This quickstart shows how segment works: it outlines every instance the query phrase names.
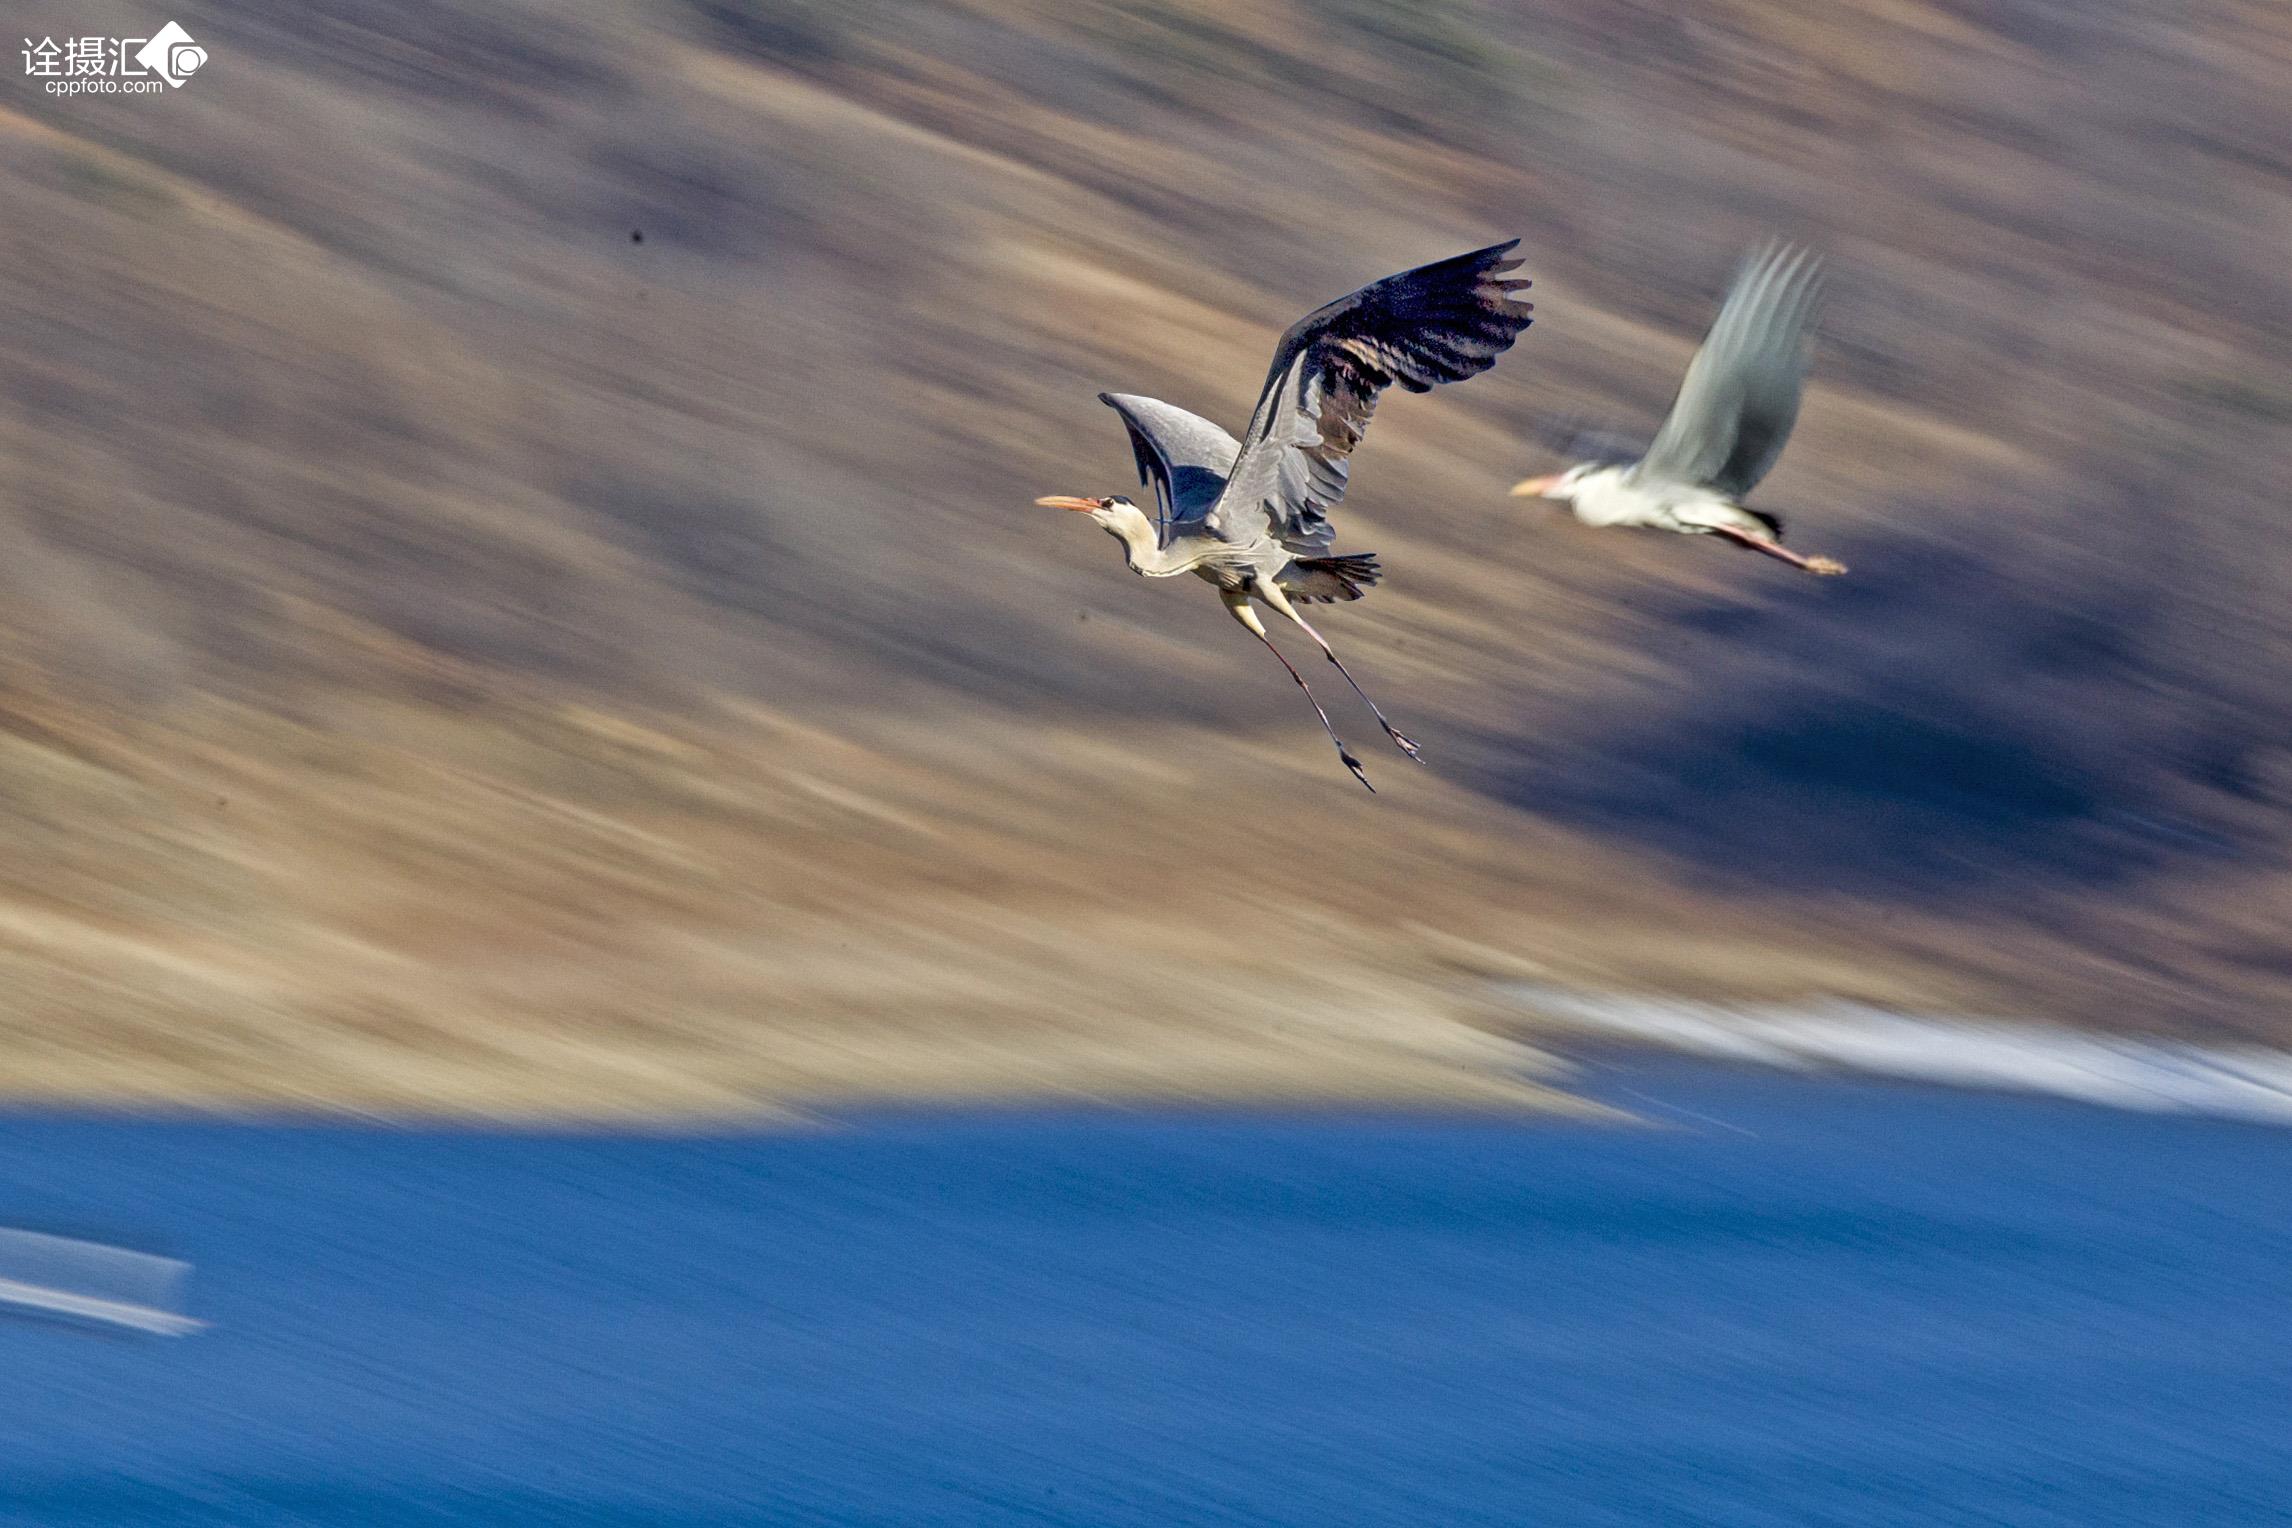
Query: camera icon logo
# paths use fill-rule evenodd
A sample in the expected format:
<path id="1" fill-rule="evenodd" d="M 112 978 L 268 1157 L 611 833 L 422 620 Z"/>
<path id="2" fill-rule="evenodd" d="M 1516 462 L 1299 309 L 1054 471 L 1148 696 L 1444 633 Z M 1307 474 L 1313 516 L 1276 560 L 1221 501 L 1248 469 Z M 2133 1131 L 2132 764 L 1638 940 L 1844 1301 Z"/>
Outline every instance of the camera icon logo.
<path id="1" fill-rule="evenodd" d="M 171 87 L 179 87 L 208 60 L 208 54 L 177 24 L 170 20 L 135 53 L 136 62 L 145 69 L 166 79 Z"/>

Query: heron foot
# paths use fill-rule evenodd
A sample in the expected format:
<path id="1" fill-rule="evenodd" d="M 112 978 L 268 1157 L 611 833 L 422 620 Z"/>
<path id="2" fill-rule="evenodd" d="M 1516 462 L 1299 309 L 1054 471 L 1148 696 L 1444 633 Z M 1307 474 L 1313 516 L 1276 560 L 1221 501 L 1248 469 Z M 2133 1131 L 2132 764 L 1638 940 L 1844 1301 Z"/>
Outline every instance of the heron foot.
<path id="1" fill-rule="evenodd" d="M 1375 788 L 1369 781 L 1361 761 L 1340 743 L 1338 749 L 1341 760 L 1357 780 L 1374 795 Z"/>
<path id="2" fill-rule="evenodd" d="M 1408 757 L 1419 764 L 1423 763 L 1421 750 L 1415 741 L 1388 723 L 1384 723 L 1384 730 L 1396 746 Z"/>
<path id="3" fill-rule="evenodd" d="M 1844 575 L 1849 571 L 1846 565 L 1828 557 L 1815 556 L 1807 558 L 1803 566 L 1807 572 L 1820 576 L 1833 576 Z"/>

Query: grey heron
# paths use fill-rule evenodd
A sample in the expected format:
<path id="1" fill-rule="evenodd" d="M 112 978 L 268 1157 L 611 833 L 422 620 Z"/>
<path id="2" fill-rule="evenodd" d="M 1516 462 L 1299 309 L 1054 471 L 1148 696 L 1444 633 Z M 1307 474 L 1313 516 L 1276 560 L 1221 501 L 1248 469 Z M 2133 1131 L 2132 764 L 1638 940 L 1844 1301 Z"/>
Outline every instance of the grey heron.
<path id="1" fill-rule="evenodd" d="M 1719 536 L 1818 575 L 1844 574 L 1846 567 L 1827 557 L 1805 557 L 1783 547 L 1781 519 L 1740 502 L 1771 470 L 1795 424 L 1806 363 L 1804 334 L 1821 289 L 1821 261 L 1805 250 L 1770 244 L 1741 267 L 1717 318 L 1686 373 L 1668 418 L 1650 448 L 1637 460 L 1595 459 L 1514 485 L 1511 495 L 1565 501 L 1579 521 L 1597 527 L 1643 527 L 1690 534 Z"/>
<path id="2" fill-rule="evenodd" d="M 1347 490 L 1348 465 L 1381 394 L 1394 383 L 1416 393 L 1487 370 L 1531 322 L 1530 305 L 1514 296 L 1529 280 L 1515 276 L 1514 240 L 1381 279 L 1310 313 L 1282 335 L 1242 440 L 1186 410 L 1149 397 L 1101 392 L 1127 428 L 1142 483 L 1152 488 L 1159 511 L 1152 518 L 1126 496 L 1039 498 L 1037 504 L 1084 513 L 1121 543 L 1130 570 L 1149 579 L 1191 573 L 1215 586 L 1228 612 L 1275 655 L 1312 704 L 1343 763 L 1363 785 L 1375 790 L 1303 677 L 1275 645 L 1253 606 L 1261 605 L 1295 624 L 1324 652 L 1403 754 L 1421 762 L 1420 748 L 1385 717 L 1296 604 L 1356 600 L 1378 583 L 1382 572 L 1374 553 L 1331 554 L 1335 532 L 1328 515 Z"/>

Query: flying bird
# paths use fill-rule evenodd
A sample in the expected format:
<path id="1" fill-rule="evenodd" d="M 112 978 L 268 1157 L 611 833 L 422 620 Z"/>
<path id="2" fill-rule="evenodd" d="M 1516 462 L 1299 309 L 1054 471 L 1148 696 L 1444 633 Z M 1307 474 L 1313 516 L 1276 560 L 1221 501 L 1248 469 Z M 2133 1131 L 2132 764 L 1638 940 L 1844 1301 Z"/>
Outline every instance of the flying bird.
<path id="1" fill-rule="evenodd" d="M 1771 470 L 1795 423 L 1806 364 L 1804 334 L 1822 288 L 1821 261 L 1803 249 L 1772 245 L 1754 254 L 1740 270 L 1714 324 L 1691 362 L 1669 416 L 1652 445 L 1636 461 L 1613 453 L 1580 462 L 1560 473 L 1523 480 L 1509 491 L 1513 497 L 1539 497 L 1568 503 L 1576 519 L 1588 525 L 1638 527 L 1722 537 L 1817 575 L 1844 574 L 1846 566 L 1826 557 L 1806 557 L 1782 547 L 1783 525 L 1779 517 L 1741 502 Z"/>
<path id="2" fill-rule="evenodd" d="M 1306 695 L 1346 768 L 1373 792 L 1363 766 L 1341 739 L 1304 678 L 1275 645 L 1253 606 L 1263 606 L 1296 625 L 1322 650 L 1403 754 L 1421 762 L 1420 748 L 1387 719 L 1296 604 L 1358 600 L 1381 579 L 1374 553 L 1332 554 L 1335 532 L 1328 513 L 1345 495 L 1349 465 L 1381 394 L 1394 383 L 1416 393 L 1487 370 L 1531 322 L 1530 305 L 1513 295 L 1531 283 L 1515 275 L 1514 240 L 1378 280 L 1307 315 L 1283 334 L 1241 441 L 1208 420 L 1148 396 L 1100 393 L 1128 430 L 1142 483 L 1154 492 L 1158 512 L 1152 517 L 1126 496 L 1039 498 L 1037 504 L 1084 513 L 1121 543 L 1130 570 L 1149 579 L 1192 573 L 1215 586 L 1228 612 L 1272 652 Z"/>

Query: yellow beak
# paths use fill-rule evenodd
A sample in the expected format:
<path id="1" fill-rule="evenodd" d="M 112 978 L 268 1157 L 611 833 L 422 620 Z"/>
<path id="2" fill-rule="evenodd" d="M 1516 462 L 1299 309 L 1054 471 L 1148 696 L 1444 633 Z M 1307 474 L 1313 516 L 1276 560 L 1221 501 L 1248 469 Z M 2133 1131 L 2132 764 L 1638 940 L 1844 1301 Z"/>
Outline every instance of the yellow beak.
<path id="1" fill-rule="evenodd" d="M 1058 508 L 1078 512 L 1091 512 L 1104 506 L 1103 500 L 1061 495 L 1040 497 L 1034 501 L 1038 506 Z"/>
<path id="2" fill-rule="evenodd" d="M 1560 473 L 1526 479 L 1514 485 L 1509 491 L 1510 497 L 1545 497 L 1560 481 Z"/>

